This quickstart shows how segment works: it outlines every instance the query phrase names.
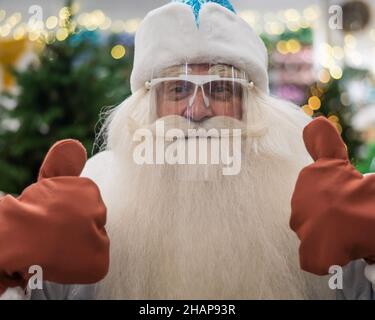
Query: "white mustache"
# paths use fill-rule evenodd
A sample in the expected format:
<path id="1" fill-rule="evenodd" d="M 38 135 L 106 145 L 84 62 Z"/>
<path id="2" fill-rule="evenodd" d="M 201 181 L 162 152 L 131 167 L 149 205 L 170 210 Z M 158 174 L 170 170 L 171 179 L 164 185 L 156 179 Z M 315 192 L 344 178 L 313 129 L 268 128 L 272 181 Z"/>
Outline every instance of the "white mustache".
<path id="1" fill-rule="evenodd" d="M 235 136 L 250 137 L 261 137 L 267 132 L 267 128 L 263 123 L 250 125 L 240 120 L 231 117 L 223 116 L 219 116 L 213 117 L 201 122 L 194 122 L 184 117 L 176 115 L 170 115 L 159 119 L 151 124 L 147 125 L 140 125 L 133 118 L 128 118 L 127 125 L 130 134 L 134 134 L 138 129 L 146 129 L 151 131 L 154 136 L 160 136 L 160 132 L 156 128 L 156 122 L 163 122 L 164 128 L 164 133 L 165 133 L 172 129 L 176 129 L 180 130 L 184 133 L 186 138 L 192 137 L 196 138 L 201 137 L 207 138 L 209 136 L 215 138 L 226 138 Z M 217 135 L 214 134 L 216 130 Z M 161 137 L 164 138 L 165 134 Z"/>

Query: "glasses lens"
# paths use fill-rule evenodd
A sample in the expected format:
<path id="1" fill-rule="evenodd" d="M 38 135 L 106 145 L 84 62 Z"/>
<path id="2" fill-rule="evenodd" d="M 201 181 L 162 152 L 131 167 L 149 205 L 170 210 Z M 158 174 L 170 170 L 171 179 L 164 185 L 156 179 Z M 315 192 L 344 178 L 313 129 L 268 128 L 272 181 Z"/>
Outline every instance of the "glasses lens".
<path id="1" fill-rule="evenodd" d="M 242 114 L 243 88 L 241 84 L 234 81 L 226 80 L 216 80 L 205 84 L 204 89 L 205 93 L 208 98 L 210 107 L 213 112 L 216 116 L 225 116 L 234 117 L 238 119 L 242 118 Z"/>
<path id="2" fill-rule="evenodd" d="M 195 85 L 192 83 L 188 81 L 178 80 L 174 81 L 167 81 L 163 82 L 159 85 L 157 89 L 158 93 L 158 96 L 162 97 L 167 100 L 176 102 L 185 100 L 192 96 L 194 93 Z"/>
<path id="3" fill-rule="evenodd" d="M 204 89 L 205 93 L 210 97 L 210 102 L 214 103 L 217 102 L 221 102 L 225 101 L 230 102 L 234 102 L 233 98 L 234 99 L 242 99 L 242 85 L 231 81 L 224 80 L 224 81 L 219 80 L 217 81 L 212 81 L 204 85 Z"/>
<path id="4" fill-rule="evenodd" d="M 238 119 L 242 119 L 243 96 L 245 89 L 240 79 L 216 79 L 209 82 L 209 77 L 203 75 L 200 80 L 199 75 L 192 79 L 181 79 L 167 80 L 163 81 L 157 85 L 153 89 L 156 94 L 156 108 L 158 117 L 162 117 L 170 115 L 176 115 L 185 116 L 194 112 L 194 116 L 198 119 L 202 118 L 206 119 L 216 116 L 223 116 L 234 117 Z"/>

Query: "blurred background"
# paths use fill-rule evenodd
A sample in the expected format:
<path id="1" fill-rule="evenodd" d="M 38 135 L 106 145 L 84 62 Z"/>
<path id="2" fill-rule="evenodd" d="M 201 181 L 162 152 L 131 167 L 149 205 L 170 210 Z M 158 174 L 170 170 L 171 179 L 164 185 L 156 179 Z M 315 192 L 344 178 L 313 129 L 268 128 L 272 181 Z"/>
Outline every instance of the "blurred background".
<path id="1" fill-rule="evenodd" d="M 17 194 L 34 181 L 43 157 L 51 145 L 59 139 L 74 138 L 82 141 L 91 155 L 98 151 L 94 138 L 102 123 L 100 114 L 105 115 L 107 110 L 123 101 L 130 93 L 129 81 L 133 58 L 134 35 L 142 18 L 152 9 L 169 2 L 169 0 L 106 0 L 70 0 L 0 0 L 0 191 Z M 269 51 L 271 88 L 272 94 L 294 102 L 312 117 L 325 116 L 332 122 L 345 140 L 351 158 L 361 173 L 375 172 L 375 0 L 263 0 L 259 1 L 232 0 L 237 13 L 260 34 Z"/>

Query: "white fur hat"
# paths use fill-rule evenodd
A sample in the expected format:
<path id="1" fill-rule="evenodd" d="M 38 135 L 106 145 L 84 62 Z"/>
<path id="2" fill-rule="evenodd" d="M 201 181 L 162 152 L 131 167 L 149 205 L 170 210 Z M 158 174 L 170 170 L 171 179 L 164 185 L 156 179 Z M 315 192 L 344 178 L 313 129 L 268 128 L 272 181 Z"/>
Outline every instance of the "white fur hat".
<path id="1" fill-rule="evenodd" d="M 269 87 L 267 70 L 268 64 L 268 57 L 266 48 L 262 40 L 245 21 L 233 12 L 219 4 L 211 2 L 203 3 L 199 0 L 202 5 L 198 13 L 199 25 L 197 22 L 192 7 L 184 3 L 173 2 L 149 12 L 141 24 L 136 34 L 135 41 L 135 49 L 134 66 L 131 77 L 131 88 L 133 93 L 144 86 L 146 81 L 151 80 L 154 73 L 164 68 L 186 63 L 219 63 L 230 64 L 241 70 L 246 72 L 255 85 L 262 90 L 268 92 Z"/>

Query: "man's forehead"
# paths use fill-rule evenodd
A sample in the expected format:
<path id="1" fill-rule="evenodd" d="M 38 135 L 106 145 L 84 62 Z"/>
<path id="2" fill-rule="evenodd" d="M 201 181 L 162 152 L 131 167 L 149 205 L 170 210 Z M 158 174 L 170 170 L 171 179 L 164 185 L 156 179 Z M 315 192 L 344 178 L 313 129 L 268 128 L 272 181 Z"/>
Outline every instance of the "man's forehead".
<path id="1" fill-rule="evenodd" d="M 243 72 L 242 72 L 233 66 L 224 64 L 186 64 L 182 65 L 178 65 L 169 67 L 164 69 L 158 73 L 158 77 L 176 77 L 183 74 L 184 75 L 202 74 L 213 75 L 218 75 L 222 77 L 234 77 L 236 78 L 243 77 Z"/>

